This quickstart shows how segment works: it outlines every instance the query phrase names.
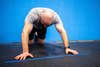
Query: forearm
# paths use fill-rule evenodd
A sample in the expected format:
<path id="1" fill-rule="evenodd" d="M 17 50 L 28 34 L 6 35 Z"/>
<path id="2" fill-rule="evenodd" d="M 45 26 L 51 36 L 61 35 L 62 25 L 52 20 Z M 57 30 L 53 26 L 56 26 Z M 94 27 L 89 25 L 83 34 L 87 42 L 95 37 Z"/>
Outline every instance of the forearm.
<path id="1" fill-rule="evenodd" d="M 22 45 L 23 53 L 28 52 L 29 52 L 28 45 L 28 40 L 29 38 L 27 33 L 22 33 Z"/>
<path id="2" fill-rule="evenodd" d="M 63 31 L 62 33 L 61 31 L 61 36 L 65 47 L 69 47 L 68 39 L 67 35 L 65 31 Z"/>

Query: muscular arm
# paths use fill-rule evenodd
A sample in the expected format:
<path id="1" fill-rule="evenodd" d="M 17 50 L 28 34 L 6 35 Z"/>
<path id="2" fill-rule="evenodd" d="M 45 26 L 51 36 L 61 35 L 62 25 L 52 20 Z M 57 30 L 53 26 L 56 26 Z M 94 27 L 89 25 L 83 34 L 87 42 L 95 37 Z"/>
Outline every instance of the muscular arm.
<path id="1" fill-rule="evenodd" d="M 78 51 L 74 50 L 70 48 L 67 47 L 69 47 L 68 38 L 67 34 L 63 26 L 62 22 L 60 18 L 56 13 L 54 17 L 55 26 L 57 30 L 61 35 L 64 45 L 66 48 L 65 50 L 66 54 L 70 54 L 68 53 L 74 54 L 78 54 Z"/>
<path id="2" fill-rule="evenodd" d="M 59 23 L 57 25 L 56 23 L 56 28 L 59 33 L 60 33 L 65 47 L 66 47 L 65 51 L 68 55 L 70 53 L 76 55 L 74 54 L 78 54 L 79 53 L 75 50 L 73 50 L 67 47 L 69 46 L 68 42 L 68 38 L 64 28 L 63 29 L 63 25 Z"/>
<path id="3" fill-rule="evenodd" d="M 22 34 L 22 45 L 23 53 L 28 52 L 29 52 L 28 46 L 29 34 L 31 31 L 33 27 L 34 26 L 30 23 L 26 22 L 25 23 Z"/>
<path id="4" fill-rule="evenodd" d="M 14 58 L 18 60 L 25 60 L 27 56 L 34 57 L 30 52 L 29 54 L 28 42 L 29 44 L 28 40 L 29 42 L 29 35 L 32 30 L 33 26 L 33 22 L 38 19 L 38 16 L 35 10 L 33 8 L 28 14 L 25 19 L 25 23 L 22 33 L 22 50 L 23 50 L 21 54 L 20 54 L 15 57 Z"/>
<path id="5" fill-rule="evenodd" d="M 22 33 L 22 50 L 23 50 L 21 54 L 20 54 L 15 57 L 13 57 L 17 60 L 25 60 L 27 56 L 33 57 L 34 56 L 30 53 L 29 52 L 28 46 L 29 34 L 31 31 L 33 27 L 34 26 L 30 23 L 26 22 L 25 23 Z"/>
<path id="6" fill-rule="evenodd" d="M 63 42 L 65 47 L 68 47 L 69 46 L 68 41 L 68 37 L 64 28 L 62 24 L 59 23 L 55 25 L 55 26 L 57 30 L 61 35 Z"/>

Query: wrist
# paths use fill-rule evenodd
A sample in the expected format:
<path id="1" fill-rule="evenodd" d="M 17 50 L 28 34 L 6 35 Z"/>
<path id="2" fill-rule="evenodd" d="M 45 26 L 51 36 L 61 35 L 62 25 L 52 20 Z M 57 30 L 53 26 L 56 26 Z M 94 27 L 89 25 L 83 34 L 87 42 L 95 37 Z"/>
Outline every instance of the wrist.
<path id="1" fill-rule="evenodd" d="M 68 49 L 70 48 L 70 46 L 66 47 L 66 46 L 63 48 Z"/>
<path id="2" fill-rule="evenodd" d="M 27 51 L 23 51 L 23 53 L 30 53 Z"/>

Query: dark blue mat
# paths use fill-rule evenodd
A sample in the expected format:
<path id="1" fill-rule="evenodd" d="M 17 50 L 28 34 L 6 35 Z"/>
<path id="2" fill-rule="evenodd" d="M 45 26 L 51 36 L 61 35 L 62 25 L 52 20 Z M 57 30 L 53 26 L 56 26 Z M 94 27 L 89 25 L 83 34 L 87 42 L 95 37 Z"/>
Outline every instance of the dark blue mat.
<path id="1" fill-rule="evenodd" d="M 30 51 L 35 57 L 36 58 L 28 58 L 25 60 L 17 60 L 13 59 L 16 55 L 20 54 L 22 50 L 21 44 L 19 43 L 2 44 L 0 44 L 0 67 L 9 67 L 7 66 L 14 67 L 34 67 L 32 66 L 39 67 L 56 67 L 54 66 L 63 67 L 100 67 L 100 57 L 99 59 L 100 55 L 100 42 L 74 42 L 70 43 L 71 48 L 74 49 L 78 50 L 79 52 L 79 54 L 77 55 L 69 55 L 65 54 L 64 49 L 64 47 L 62 43 L 44 43 L 46 44 L 42 47 L 36 44 L 34 44 L 30 46 L 29 45 Z"/>

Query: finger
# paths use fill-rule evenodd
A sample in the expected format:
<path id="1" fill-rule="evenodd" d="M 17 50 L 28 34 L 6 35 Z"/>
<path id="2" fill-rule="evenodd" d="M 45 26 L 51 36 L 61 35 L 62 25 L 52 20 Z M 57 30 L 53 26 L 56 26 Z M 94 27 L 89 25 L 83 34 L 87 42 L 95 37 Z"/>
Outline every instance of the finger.
<path id="1" fill-rule="evenodd" d="M 68 51 L 66 51 L 66 54 L 68 54 Z"/>
<path id="2" fill-rule="evenodd" d="M 13 58 L 17 60 L 17 57 L 15 57 Z"/>
<path id="3" fill-rule="evenodd" d="M 24 61 L 26 58 L 26 56 L 24 56 L 23 59 Z"/>
<path id="4" fill-rule="evenodd" d="M 19 60 L 23 60 L 23 57 L 25 56 L 20 56 Z"/>
<path id="5" fill-rule="evenodd" d="M 21 55 L 19 55 L 14 58 L 17 60 L 18 60 L 20 56 Z"/>
<path id="6" fill-rule="evenodd" d="M 32 58 L 35 57 L 31 54 L 28 55 L 31 56 Z"/>
<path id="7" fill-rule="evenodd" d="M 70 52 L 75 55 L 79 53 L 75 50 L 71 50 Z"/>
<path id="8" fill-rule="evenodd" d="M 78 53 L 75 49 L 75 54 L 79 54 Z"/>
<path id="9" fill-rule="evenodd" d="M 68 54 L 68 50 L 65 50 L 66 54 Z"/>

